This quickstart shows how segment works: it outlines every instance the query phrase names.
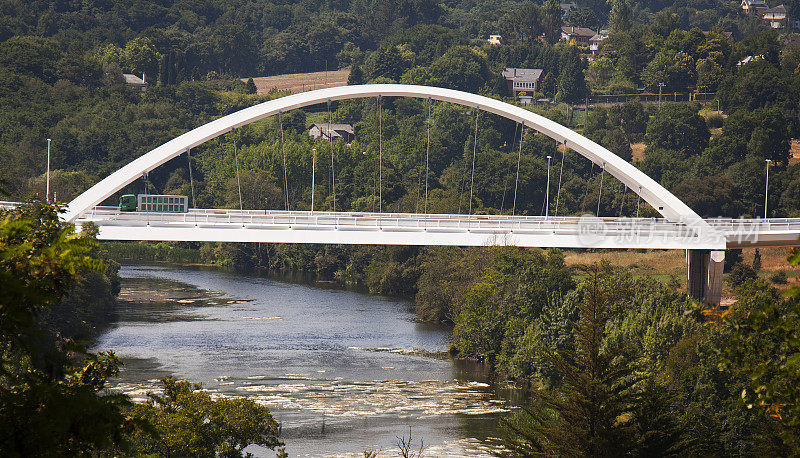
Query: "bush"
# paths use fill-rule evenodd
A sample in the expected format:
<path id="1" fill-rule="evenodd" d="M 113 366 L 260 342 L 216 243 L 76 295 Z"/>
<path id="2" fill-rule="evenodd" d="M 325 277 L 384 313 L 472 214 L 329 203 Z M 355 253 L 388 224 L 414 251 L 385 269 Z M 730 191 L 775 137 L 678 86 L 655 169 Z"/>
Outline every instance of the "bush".
<path id="1" fill-rule="evenodd" d="M 738 263 L 732 267 L 729 276 L 729 281 L 732 286 L 736 287 L 748 280 L 757 278 L 757 275 L 755 271 L 751 266 L 742 263 Z"/>
<path id="2" fill-rule="evenodd" d="M 706 118 L 706 121 L 707 125 L 710 129 L 715 128 L 719 128 L 723 126 L 724 119 L 723 118 L 720 114 L 712 114 Z"/>
<path id="3" fill-rule="evenodd" d="M 787 284 L 788 280 L 787 274 L 784 270 L 781 270 L 774 272 L 769 278 L 770 281 L 775 284 Z"/>

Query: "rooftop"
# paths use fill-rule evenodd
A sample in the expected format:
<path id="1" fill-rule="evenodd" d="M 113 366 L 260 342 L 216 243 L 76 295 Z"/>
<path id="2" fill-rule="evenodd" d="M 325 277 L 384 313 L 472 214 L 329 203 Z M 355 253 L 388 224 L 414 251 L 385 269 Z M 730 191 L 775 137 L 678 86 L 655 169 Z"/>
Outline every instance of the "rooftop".
<path id="1" fill-rule="evenodd" d="M 143 86 L 147 85 L 147 83 L 141 78 L 135 75 L 131 74 L 124 74 L 121 76 L 123 76 L 125 84 Z"/>
<path id="2" fill-rule="evenodd" d="M 511 68 L 505 68 L 502 73 L 502 75 L 506 80 L 525 81 L 534 81 L 539 80 L 543 72 L 542 69 Z"/>
<path id="3" fill-rule="evenodd" d="M 762 6 L 766 8 L 767 6 L 765 0 L 742 0 L 742 5 L 745 5 L 749 7 L 752 6 Z"/>
<path id="4" fill-rule="evenodd" d="M 584 27 L 562 26 L 562 32 L 569 35 L 586 36 L 591 37 L 597 34 L 597 32 L 591 29 Z"/>
<path id="5" fill-rule="evenodd" d="M 783 5 L 778 5 L 778 6 L 768 9 L 764 12 L 765 14 L 774 13 L 781 13 L 786 14 L 787 12 L 787 8 Z"/>

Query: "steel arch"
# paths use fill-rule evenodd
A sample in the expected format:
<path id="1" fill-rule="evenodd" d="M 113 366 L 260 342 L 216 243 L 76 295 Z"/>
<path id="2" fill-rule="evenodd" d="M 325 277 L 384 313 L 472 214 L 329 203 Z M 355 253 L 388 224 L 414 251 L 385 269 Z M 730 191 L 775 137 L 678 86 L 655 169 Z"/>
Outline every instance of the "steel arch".
<path id="1" fill-rule="evenodd" d="M 222 117 L 183 134 L 169 141 L 141 156 L 99 182 L 70 202 L 64 218 L 71 223 L 82 213 L 94 207 L 122 188 L 156 167 L 194 147 L 234 129 L 276 114 L 294 109 L 329 101 L 380 96 L 427 98 L 473 107 L 519 122 L 560 142 L 599 165 L 637 194 L 666 218 L 686 222 L 702 232 L 711 233 L 716 232 L 690 208 L 666 189 L 632 165 L 605 148 L 568 128 L 535 113 L 502 101 L 483 96 L 450 89 L 415 85 L 389 84 L 371 84 L 328 88 L 299 93 L 265 102 Z"/>

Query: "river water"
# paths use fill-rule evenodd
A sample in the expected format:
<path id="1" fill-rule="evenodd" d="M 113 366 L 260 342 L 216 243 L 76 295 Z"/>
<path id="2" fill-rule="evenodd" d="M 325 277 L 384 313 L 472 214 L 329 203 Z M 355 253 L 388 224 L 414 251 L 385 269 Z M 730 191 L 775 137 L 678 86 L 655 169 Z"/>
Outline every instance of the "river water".
<path id="1" fill-rule="evenodd" d="M 450 332 L 445 327 L 417 323 L 408 301 L 342 290 L 218 271 L 175 267 L 125 266 L 119 271 L 123 280 L 118 321 L 99 337 L 95 350 L 114 350 L 126 364 L 110 389 L 127 393 L 137 400 L 144 400 L 146 392 L 158 389 L 158 379 L 168 374 L 203 384 L 214 395 L 247 396 L 269 407 L 281 426 L 281 438 L 291 456 L 363 455 L 365 449 L 389 455 L 397 448 L 398 437 L 411 435 L 416 449 L 423 440 L 426 456 L 488 455 L 497 434 L 497 419 L 509 410 L 508 396 L 501 396 L 486 383 L 485 373 L 474 365 L 453 362 L 445 356 Z M 275 456 L 271 450 L 254 447 L 247 449 L 258 456 Z"/>

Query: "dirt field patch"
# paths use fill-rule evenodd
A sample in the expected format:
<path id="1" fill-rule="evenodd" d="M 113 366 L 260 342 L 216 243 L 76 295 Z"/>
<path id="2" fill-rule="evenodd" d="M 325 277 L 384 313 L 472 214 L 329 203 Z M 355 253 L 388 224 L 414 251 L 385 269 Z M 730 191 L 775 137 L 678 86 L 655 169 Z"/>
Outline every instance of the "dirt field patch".
<path id="1" fill-rule="evenodd" d="M 565 260 L 568 265 L 583 264 L 590 264 L 605 260 L 616 266 L 627 267 L 645 267 L 661 273 L 669 273 L 676 268 L 685 268 L 685 252 L 681 250 L 656 250 L 644 252 L 638 252 L 634 250 L 600 250 L 592 252 L 573 252 L 569 251 L 565 253 Z"/>
<path id="2" fill-rule="evenodd" d="M 283 91 L 289 91 L 292 93 L 296 93 L 328 87 L 346 86 L 350 73 L 350 68 L 340 70 L 324 72 L 302 73 L 277 75 L 265 77 L 255 77 L 253 78 L 258 94 L 266 94 L 273 88 Z M 247 82 L 247 77 L 241 80 Z"/>
<path id="3" fill-rule="evenodd" d="M 632 150 L 632 155 L 633 161 L 640 161 L 644 159 L 644 151 L 647 145 L 644 143 L 635 143 L 630 145 Z"/>
<path id="4" fill-rule="evenodd" d="M 800 140 L 791 140 L 790 153 L 789 165 L 794 165 L 800 162 Z"/>

